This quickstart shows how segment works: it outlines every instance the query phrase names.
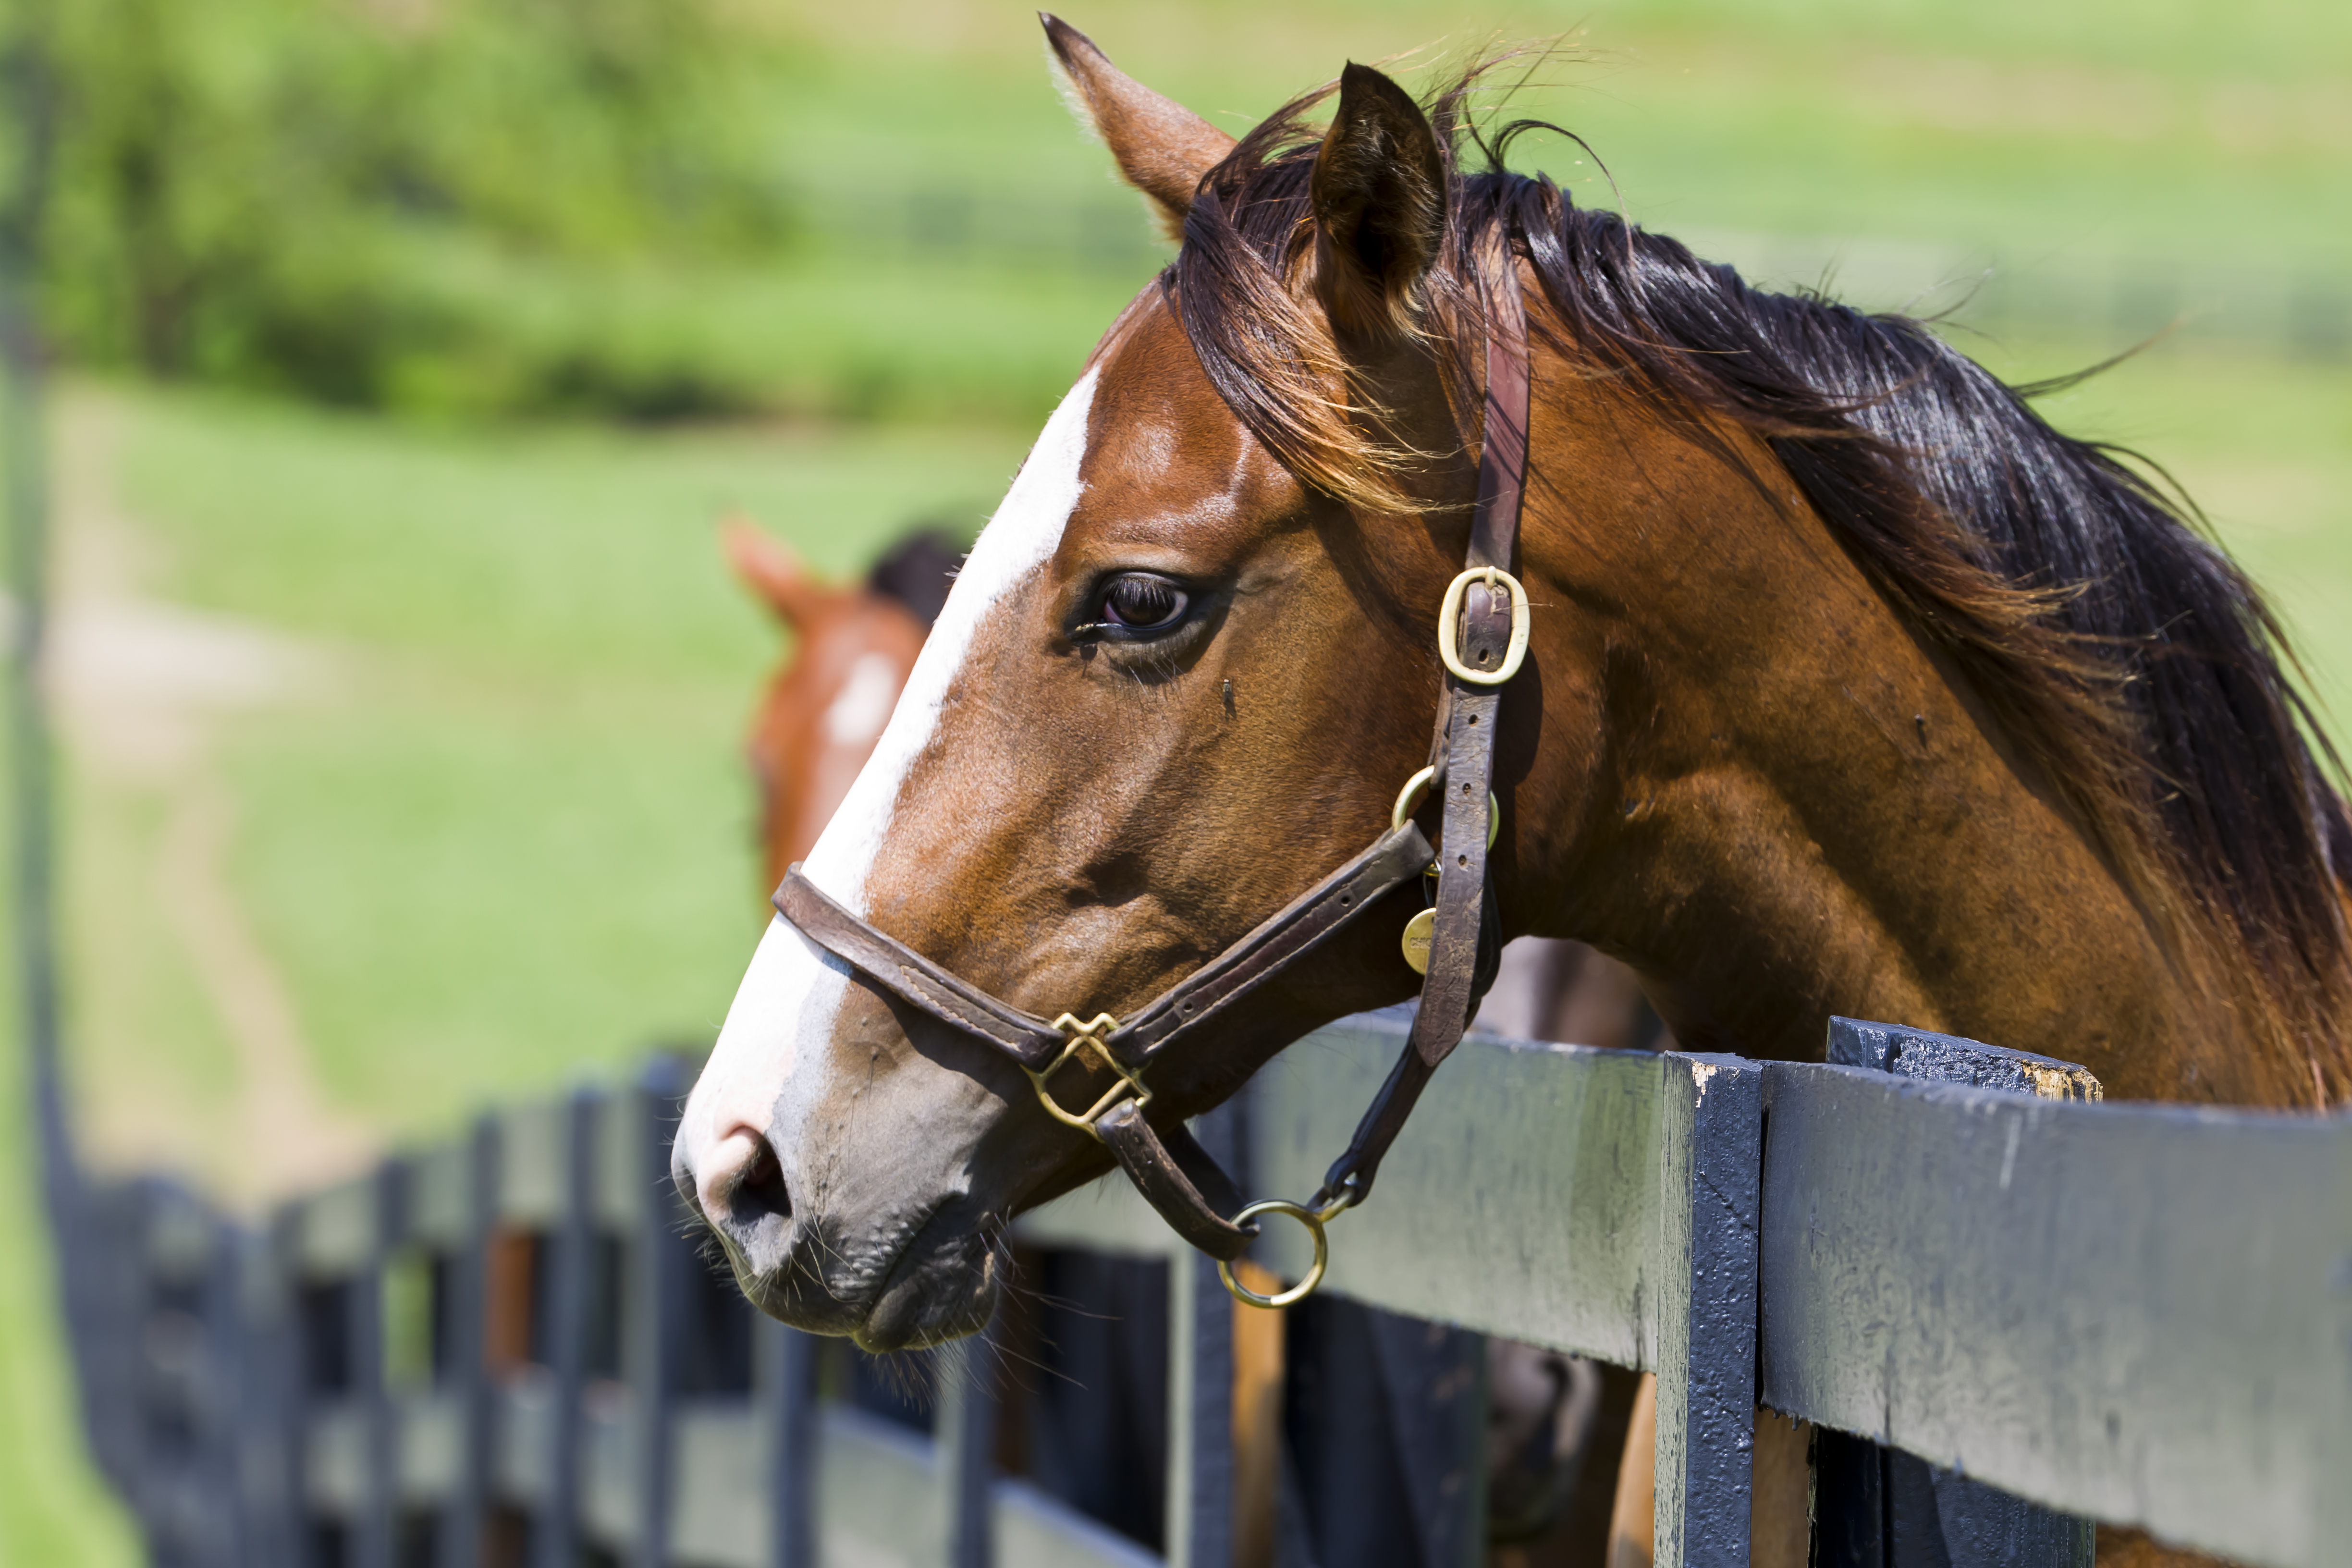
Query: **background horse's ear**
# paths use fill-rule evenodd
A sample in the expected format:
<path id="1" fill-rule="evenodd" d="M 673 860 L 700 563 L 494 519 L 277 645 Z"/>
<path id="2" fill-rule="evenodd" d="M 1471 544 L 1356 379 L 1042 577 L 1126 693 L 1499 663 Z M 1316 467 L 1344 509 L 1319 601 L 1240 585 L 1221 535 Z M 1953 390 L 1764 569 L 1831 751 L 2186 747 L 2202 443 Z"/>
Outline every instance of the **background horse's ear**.
<path id="1" fill-rule="evenodd" d="M 1126 180 L 1150 201 L 1169 238 L 1181 241 L 1184 218 L 1201 178 L 1233 149 L 1234 140 L 1181 106 L 1149 89 L 1119 71 L 1088 37 L 1051 14 L 1040 13 L 1066 98 L 1111 151 Z"/>
<path id="2" fill-rule="evenodd" d="M 730 514 L 721 523 L 721 546 L 735 574 L 792 627 L 800 629 L 832 595 L 813 578 L 795 552 L 740 514 Z"/>
<path id="3" fill-rule="evenodd" d="M 1413 330 L 1414 288 L 1438 258 L 1446 223 L 1447 187 L 1444 162 L 1432 126 L 1412 97 L 1382 72 L 1350 62 L 1341 77 L 1339 108 L 1316 159 L 1309 193 L 1318 226 L 1316 283 L 1335 324 L 1344 331 L 1381 337 L 1402 336 Z"/>

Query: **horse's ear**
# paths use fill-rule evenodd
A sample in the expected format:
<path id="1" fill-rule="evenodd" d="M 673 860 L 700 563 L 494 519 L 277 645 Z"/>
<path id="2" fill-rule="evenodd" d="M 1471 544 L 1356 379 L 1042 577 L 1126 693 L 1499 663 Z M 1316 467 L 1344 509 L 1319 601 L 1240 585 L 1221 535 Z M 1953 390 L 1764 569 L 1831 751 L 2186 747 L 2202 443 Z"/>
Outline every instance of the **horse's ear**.
<path id="1" fill-rule="evenodd" d="M 1234 139 L 1181 106 L 1149 89 L 1119 71 L 1087 37 L 1051 14 L 1040 13 L 1065 97 L 1112 153 L 1125 179 L 1151 202 L 1170 239 L 1181 240 L 1184 218 L 1200 181 L 1234 147 Z"/>
<path id="2" fill-rule="evenodd" d="M 770 606 L 786 625 L 796 629 L 803 627 L 831 595 L 814 579 L 794 552 L 739 513 L 728 516 L 721 524 L 721 545 L 729 563 L 740 580 Z"/>
<path id="3" fill-rule="evenodd" d="M 1317 224 L 1317 286 L 1336 324 L 1345 331 L 1379 336 L 1402 335 L 1412 328 L 1414 288 L 1438 258 L 1446 226 L 1447 190 L 1444 161 L 1430 121 L 1408 93 L 1377 69 L 1349 63 L 1342 75 L 1338 110 L 1320 147 L 1311 176 L 1310 197 Z"/>

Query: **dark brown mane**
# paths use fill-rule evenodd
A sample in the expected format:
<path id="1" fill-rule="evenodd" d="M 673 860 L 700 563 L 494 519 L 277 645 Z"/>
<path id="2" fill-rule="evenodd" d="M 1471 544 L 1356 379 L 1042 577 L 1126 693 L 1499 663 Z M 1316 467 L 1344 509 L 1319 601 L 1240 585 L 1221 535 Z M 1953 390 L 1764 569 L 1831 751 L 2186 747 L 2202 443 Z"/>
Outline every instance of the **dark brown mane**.
<path id="1" fill-rule="evenodd" d="M 2013 390 L 1904 315 L 1869 315 L 1818 297 L 1770 294 L 1609 213 L 1579 209 L 1549 179 L 1507 173 L 1502 157 L 1526 121 L 1487 138 L 1467 121 L 1474 69 L 1428 102 L 1448 167 L 1448 246 L 1423 288 L 1420 319 L 1457 384 L 1479 332 L 1480 259 L 1507 248 L 1530 269 L 1549 305 L 1531 322 L 1561 353 L 1629 376 L 1651 393 L 1659 416 L 1738 461 L 1712 422 L 1734 422 L 1761 437 L 1882 594 L 1954 660 L 2032 764 L 2053 783 L 2154 919 L 2190 982 L 2236 1005 L 2251 1034 L 2309 1073 L 2322 1101 L 2352 1091 L 2343 1016 L 2352 994 L 2344 886 L 2352 880 L 2352 820 L 2334 783 L 2342 771 L 2282 667 L 2292 656 L 2263 599 L 2215 543 L 2114 449 L 2060 435 Z M 1305 117 L 1329 89 L 1295 100 L 1252 132 L 1203 181 L 1163 284 L 1210 378 L 1239 418 L 1302 479 L 1369 511 L 1408 510 L 1411 477 L 1425 458 L 1382 440 L 1320 315 L 1304 303 L 1312 253 L 1308 184 L 1320 132 Z"/>

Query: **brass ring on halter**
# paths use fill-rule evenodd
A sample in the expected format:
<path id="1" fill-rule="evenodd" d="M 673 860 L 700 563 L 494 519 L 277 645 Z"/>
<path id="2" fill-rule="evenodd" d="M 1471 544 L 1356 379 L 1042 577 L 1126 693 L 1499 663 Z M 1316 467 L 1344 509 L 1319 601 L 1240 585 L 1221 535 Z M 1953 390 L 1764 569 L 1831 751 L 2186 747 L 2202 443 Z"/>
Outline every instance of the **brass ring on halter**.
<path id="1" fill-rule="evenodd" d="M 1433 766 L 1422 769 L 1410 778 L 1400 793 L 1392 809 L 1391 832 L 1400 829 L 1421 806 L 1435 772 Z M 1500 824 L 1499 800 L 1490 790 L 1487 845 L 1491 849 L 1498 838 Z"/>
<path id="2" fill-rule="evenodd" d="M 1045 1110 L 1056 1120 L 1086 1132 L 1100 1142 L 1101 1134 L 1093 1122 L 1130 1093 L 1139 1110 L 1150 1103 L 1153 1096 L 1142 1081 L 1139 1069 L 1130 1069 L 1118 1062 L 1103 1037 L 1118 1027 L 1117 1019 L 1104 1012 L 1085 1024 L 1066 1012 L 1053 1021 L 1053 1026 L 1068 1034 L 1067 1044 L 1053 1062 L 1039 1070 L 1023 1067 Z M 1047 1082 L 1055 1073 L 1087 1047 L 1118 1079 L 1085 1113 L 1073 1113 L 1061 1107 L 1051 1096 Z"/>
<path id="3" fill-rule="evenodd" d="M 1312 1235 L 1314 1254 L 1312 1265 L 1298 1284 L 1270 1296 L 1255 1292 L 1237 1281 L 1227 1260 L 1218 1262 L 1219 1278 L 1236 1300 L 1260 1308 L 1281 1309 L 1304 1299 L 1318 1288 L 1326 1271 L 1328 1255 L 1325 1224 L 1346 1205 L 1343 1202 L 1319 1212 L 1285 1199 L 1269 1199 L 1252 1203 L 1238 1212 L 1233 1223 L 1241 1225 L 1262 1214 L 1282 1214 L 1305 1225 Z"/>
<path id="4" fill-rule="evenodd" d="M 1447 668 L 1460 679 L 1477 685 L 1498 685 L 1510 679 L 1521 668 L 1528 642 L 1530 624 L 1528 599 L 1523 584 L 1510 574 L 1495 567 L 1475 567 L 1459 574 L 1447 587 L 1441 604 L 1437 637 L 1439 652 Z M 1501 667 L 1492 671 L 1475 669 L 1463 663 L 1456 650 L 1460 606 L 1471 584 L 1507 587 L 1511 602 L 1511 628 Z"/>

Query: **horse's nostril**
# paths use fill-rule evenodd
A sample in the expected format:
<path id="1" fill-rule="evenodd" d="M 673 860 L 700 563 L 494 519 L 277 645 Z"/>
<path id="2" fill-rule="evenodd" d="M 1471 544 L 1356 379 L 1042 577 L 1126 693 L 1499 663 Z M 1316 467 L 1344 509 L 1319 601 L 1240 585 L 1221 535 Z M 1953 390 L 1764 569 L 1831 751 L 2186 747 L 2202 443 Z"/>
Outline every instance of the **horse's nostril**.
<path id="1" fill-rule="evenodd" d="M 790 1219 L 791 1205 L 780 1162 L 772 1146 L 761 1133 L 740 1123 L 693 1160 L 692 1181 L 697 1210 L 723 1232 L 736 1226 L 755 1227 L 769 1216 Z"/>
<path id="2" fill-rule="evenodd" d="M 731 1206 L 738 1223 L 755 1223 L 759 1218 L 772 1215 L 780 1218 L 790 1218 L 792 1211 L 790 1197 L 782 1172 L 781 1163 L 768 1142 L 763 1138 L 759 1140 L 754 1156 L 733 1192 Z"/>

